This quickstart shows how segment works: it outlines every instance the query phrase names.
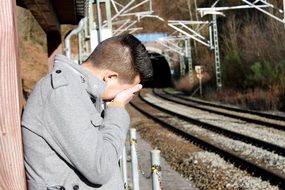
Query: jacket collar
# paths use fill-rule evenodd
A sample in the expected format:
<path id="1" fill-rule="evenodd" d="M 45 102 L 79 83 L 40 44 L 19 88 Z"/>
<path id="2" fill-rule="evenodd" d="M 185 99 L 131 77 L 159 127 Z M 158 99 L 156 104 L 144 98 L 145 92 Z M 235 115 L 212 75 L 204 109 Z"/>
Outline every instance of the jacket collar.
<path id="1" fill-rule="evenodd" d="M 85 69 L 81 67 L 72 60 L 63 55 L 57 55 L 55 56 L 54 67 L 58 65 L 63 65 L 71 70 L 75 73 L 79 75 L 80 75 L 81 78 L 87 82 L 87 89 L 86 87 L 87 92 L 94 96 L 94 97 L 101 98 L 104 91 L 106 87 L 106 84 L 101 80 L 91 73 Z M 66 64 L 62 64 L 62 62 L 64 63 Z"/>

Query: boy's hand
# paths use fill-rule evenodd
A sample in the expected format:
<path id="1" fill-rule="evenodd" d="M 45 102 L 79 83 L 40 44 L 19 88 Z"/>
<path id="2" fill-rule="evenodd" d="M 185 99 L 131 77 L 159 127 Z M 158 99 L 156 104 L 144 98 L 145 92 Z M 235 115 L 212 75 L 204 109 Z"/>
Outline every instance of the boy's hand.
<path id="1" fill-rule="evenodd" d="M 116 95 L 116 96 L 113 101 L 108 105 L 112 106 L 112 104 L 117 105 L 125 106 L 133 97 L 135 92 L 139 92 L 137 91 L 141 90 L 142 86 L 141 84 L 138 84 L 133 87 L 125 90 Z"/>

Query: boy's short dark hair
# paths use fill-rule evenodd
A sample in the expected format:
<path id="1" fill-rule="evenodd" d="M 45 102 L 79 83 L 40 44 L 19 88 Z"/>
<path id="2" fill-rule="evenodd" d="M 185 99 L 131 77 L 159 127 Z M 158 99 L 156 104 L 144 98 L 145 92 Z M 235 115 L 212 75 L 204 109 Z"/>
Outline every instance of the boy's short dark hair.
<path id="1" fill-rule="evenodd" d="M 87 59 L 86 62 L 93 62 L 94 66 L 100 69 L 110 69 L 118 73 L 121 80 L 128 83 L 132 83 L 136 75 L 140 75 L 141 81 L 145 81 L 151 79 L 153 74 L 152 65 L 147 51 L 145 47 L 137 38 L 130 34 L 122 34 L 124 35 L 115 36 L 107 39 L 98 44 L 98 45 L 95 49 Z"/>

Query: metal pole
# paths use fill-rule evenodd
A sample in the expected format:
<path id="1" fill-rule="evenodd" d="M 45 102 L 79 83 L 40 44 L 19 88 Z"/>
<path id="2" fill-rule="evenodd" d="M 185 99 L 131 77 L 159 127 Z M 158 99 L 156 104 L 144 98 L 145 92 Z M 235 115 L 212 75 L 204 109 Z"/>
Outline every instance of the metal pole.
<path id="1" fill-rule="evenodd" d="M 161 173 L 160 156 L 160 150 L 152 150 L 151 153 L 151 167 L 152 183 L 152 190 L 161 190 Z"/>
<path id="2" fill-rule="evenodd" d="M 91 54 L 92 50 L 93 51 L 92 47 L 93 48 L 94 39 L 93 38 L 92 31 L 96 30 L 96 23 L 94 19 L 94 13 L 93 9 L 94 1 L 96 0 L 90 0 L 89 3 L 88 22 L 87 20 L 88 26 L 86 29 L 85 34 L 84 47 L 85 51 L 84 53 L 88 55 Z"/>
<path id="3" fill-rule="evenodd" d="M 181 74 L 180 78 L 182 78 L 184 75 L 185 74 L 184 69 L 184 57 L 183 52 L 181 49 L 180 60 L 179 58 L 180 62 L 180 76 Z"/>
<path id="4" fill-rule="evenodd" d="M 191 32 L 196 36 L 204 40 L 205 40 L 205 37 L 200 34 L 194 30 L 190 28 L 182 22 L 179 22 L 180 25 L 185 28 Z"/>
<path id="5" fill-rule="evenodd" d="M 123 7 L 118 13 L 111 18 L 111 22 L 112 21 L 120 15 L 128 8 L 132 5 L 130 4 L 132 4 L 136 1 L 135 0 L 131 0 L 128 4 Z"/>
<path id="6" fill-rule="evenodd" d="M 202 98 L 202 80 L 203 79 L 199 78 L 199 82 L 200 90 L 200 95 Z"/>
<path id="7" fill-rule="evenodd" d="M 212 27 L 212 23 L 210 23 L 209 26 L 209 37 L 210 49 L 213 50 L 214 49 L 213 40 L 213 36 Z"/>
<path id="8" fill-rule="evenodd" d="M 121 31 L 120 30 L 117 34 L 116 32 L 116 35 L 119 35 L 126 31 L 138 22 L 136 21 L 132 21 L 132 23 Z"/>
<path id="9" fill-rule="evenodd" d="M 181 33 L 195 40 L 208 47 L 209 47 L 209 44 L 197 38 L 193 35 L 192 35 L 177 27 L 172 24 L 168 23 L 168 27 L 169 26 Z"/>
<path id="10" fill-rule="evenodd" d="M 180 43 L 182 43 L 181 39 L 178 44 L 180 48 L 181 53 L 180 54 L 180 60 L 179 58 L 180 62 L 180 76 L 181 74 L 180 78 L 182 78 L 185 74 L 185 59 L 184 58 L 185 54 L 184 53 L 186 52 L 183 52 L 183 45 Z"/>
<path id="11" fill-rule="evenodd" d="M 73 29 L 66 37 L 64 41 L 65 45 L 65 55 L 69 58 L 71 58 L 71 49 L 70 40 L 72 36 L 77 34 L 83 29 L 84 25 L 84 19 L 85 18 L 81 19 L 77 27 L 78 28 Z"/>
<path id="12" fill-rule="evenodd" d="M 90 0 L 89 3 L 87 18 L 88 19 L 86 23 L 86 29 L 85 27 L 86 37 L 88 37 L 89 38 L 91 34 L 91 29 L 92 31 L 95 27 L 94 16 L 93 12 L 93 8 L 94 0 Z"/>
<path id="13" fill-rule="evenodd" d="M 213 32 L 214 44 L 215 60 L 216 77 L 216 80 L 217 88 L 221 88 L 222 87 L 221 76 L 220 59 L 219 47 L 218 36 L 217 21 L 216 16 L 217 15 L 213 14 Z"/>
<path id="14" fill-rule="evenodd" d="M 284 20 L 281 19 L 276 16 L 275 16 L 259 7 L 260 6 L 257 6 L 246 0 L 241 0 L 244 2 L 249 5 L 250 5 L 260 11 L 273 18 L 283 23 L 284 23 Z"/>
<path id="15" fill-rule="evenodd" d="M 96 9 L 97 15 L 98 33 L 98 43 L 100 43 L 102 38 L 101 32 L 102 30 L 102 24 L 101 13 L 100 0 L 96 0 L 97 10 Z"/>
<path id="16" fill-rule="evenodd" d="M 188 46 L 187 39 L 184 39 L 185 48 L 184 46 L 185 57 L 188 57 L 188 52 L 189 54 L 188 50 Z"/>
<path id="17" fill-rule="evenodd" d="M 187 56 L 188 54 L 188 72 L 190 84 L 193 84 L 194 80 L 193 82 L 193 70 L 192 59 L 191 44 L 190 39 L 187 39 L 186 42 L 188 52 Z"/>
<path id="18" fill-rule="evenodd" d="M 128 184 L 127 169 L 127 158 L 126 151 L 126 147 L 123 148 L 122 160 L 121 158 L 122 163 L 121 168 L 122 166 L 123 179 L 124 185 L 124 189 L 127 189 L 128 188 Z"/>
<path id="19" fill-rule="evenodd" d="M 82 37 L 83 39 L 82 34 L 81 32 L 79 33 L 78 34 L 78 64 L 81 64 L 82 60 Z"/>
<path id="20" fill-rule="evenodd" d="M 106 3 L 106 11 L 107 23 L 108 29 L 112 29 L 111 13 L 111 9 L 110 0 L 106 0 L 105 5 Z"/>
<path id="21" fill-rule="evenodd" d="M 136 150 L 136 145 L 137 141 L 136 136 L 136 130 L 135 128 L 131 128 L 130 131 L 130 138 L 131 154 L 131 158 L 132 174 L 133 190 L 139 190 L 139 179 L 138 166 L 138 162 Z"/>
<path id="22" fill-rule="evenodd" d="M 132 10 L 133 10 L 142 5 L 148 2 L 150 0 L 145 0 L 137 4 L 125 11 L 124 10 L 124 14 L 127 13 L 128 13 Z"/>

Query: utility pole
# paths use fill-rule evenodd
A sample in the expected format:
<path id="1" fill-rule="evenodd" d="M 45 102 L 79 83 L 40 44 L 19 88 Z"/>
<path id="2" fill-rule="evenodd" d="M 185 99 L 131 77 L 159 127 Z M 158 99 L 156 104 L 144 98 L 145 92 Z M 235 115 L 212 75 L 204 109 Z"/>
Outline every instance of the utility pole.
<path id="1" fill-rule="evenodd" d="M 112 36 L 112 26 L 111 9 L 110 0 L 96 0 L 96 13 L 97 23 L 96 28 L 95 30 L 91 30 L 91 53 L 99 43 L 104 40 Z M 101 3 L 105 3 L 106 20 L 106 24 L 104 26 L 102 20 Z M 97 40 L 93 38 L 95 38 L 96 35 Z M 92 17 L 94 16 L 92 15 L 91 15 Z M 91 21 L 92 23 L 92 20 Z"/>
<path id="2" fill-rule="evenodd" d="M 254 8 L 255 8 L 262 11 L 262 12 L 266 12 L 261 8 L 266 8 L 272 5 L 264 1 L 261 1 L 265 4 L 261 5 L 256 5 L 254 4 L 262 0 L 257 0 L 253 3 L 251 3 L 246 0 L 241 0 L 243 1 L 249 5 L 245 5 L 226 7 L 215 7 L 215 5 L 220 1 L 218 0 L 210 7 L 206 8 L 197 8 L 197 11 L 200 11 L 202 17 L 208 14 L 212 15 L 212 23 L 210 26 L 209 24 L 210 41 L 209 43 L 210 49 L 214 49 L 215 59 L 215 64 L 216 80 L 216 84 L 218 89 L 222 88 L 221 69 L 220 57 L 219 46 L 218 36 L 217 21 L 217 15 L 220 15 L 225 16 L 222 12 L 222 11 L 231 10 Z"/>
<path id="3" fill-rule="evenodd" d="M 100 1 L 102 0 L 96 0 L 96 5 L 97 21 L 97 27 L 98 33 L 97 32 L 98 42 L 99 44 L 102 40 L 102 32 L 101 34 L 102 28 L 102 21 L 101 14 L 101 10 Z"/>
<path id="4" fill-rule="evenodd" d="M 216 14 L 214 14 L 212 15 L 213 19 L 213 30 L 214 46 L 215 62 L 216 78 L 216 82 L 217 88 L 221 88 L 222 87 L 221 76 L 220 58 L 219 46 L 218 37 L 217 21 Z"/>
<path id="5" fill-rule="evenodd" d="M 190 84 L 193 84 L 194 80 L 193 79 L 193 71 L 192 56 L 191 43 L 189 38 L 185 39 L 185 54 L 188 61 L 188 70 L 189 80 Z"/>
<path id="6" fill-rule="evenodd" d="M 183 47 L 183 43 L 182 45 L 183 41 L 181 39 L 178 44 L 181 49 L 179 50 L 181 51 L 180 56 L 180 60 L 179 58 L 180 64 L 180 78 L 182 78 L 185 74 L 185 57 L 184 59 L 185 55 L 185 49 Z"/>

